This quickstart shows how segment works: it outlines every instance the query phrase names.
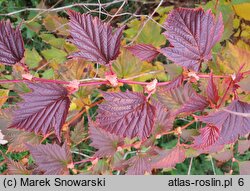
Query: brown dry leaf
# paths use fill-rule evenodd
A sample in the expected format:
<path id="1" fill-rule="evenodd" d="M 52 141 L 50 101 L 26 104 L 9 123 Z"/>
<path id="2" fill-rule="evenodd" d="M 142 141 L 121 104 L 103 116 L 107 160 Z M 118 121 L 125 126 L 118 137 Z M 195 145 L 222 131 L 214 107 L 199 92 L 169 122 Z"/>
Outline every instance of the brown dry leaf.
<path id="1" fill-rule="evenodd" d="M 68 23 L 67 25 L 68 21 L 66 18 L 60 17 L 56 15 L 49 14 L 43 21 L 43 23 L 45 27 L 48 31 L 56 33 L 64 36 L 68 36 L 69 34 L 68 29 L 69 31 Z"/>

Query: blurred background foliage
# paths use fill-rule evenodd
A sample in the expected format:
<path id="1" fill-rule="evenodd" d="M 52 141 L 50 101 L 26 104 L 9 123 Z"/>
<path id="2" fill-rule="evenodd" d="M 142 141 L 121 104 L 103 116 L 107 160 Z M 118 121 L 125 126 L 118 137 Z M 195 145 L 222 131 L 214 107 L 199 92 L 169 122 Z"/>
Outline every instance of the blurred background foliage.
<path id="1" fill-rule="evenodd" d="M 61 79 L 65 80 L 82 79 L 97 77 L 104 78 L 105 68 L 80 59 L 67 60 L 68 55 L 78 49 L 66 40 L 69 36 L 68 27 L 67 7 L 84 13 L 88 12 L 116 26 L 125 24 L 124 37 L 122 43 L 124 45 L 132 41 L 139 43 L 146 43 L 159 47 L 168 45 L 166 38 L 161 34 L 164 30 L 162 26 L 169 12 L 176 7 L 202 7 L 206 10 L 210 9 L 216 14 L 222 12 L 224 24 L 224 34 L 221 42 L 216 45 L 213 50 L 213 60 L 207 64 L 211 67 L 216 74 L 234 73 L 242 60 L 247 59 L 240 53 L 239 48 L 250 51 L 250 0 L 176 0 L 165 0 L 149 22 L 142 28 L 143 23 L 159 4 L 160 0 L 139 0 L 117 1 L 91 0 L 87 1 L 55 0 L 0 0 L 0 19 L 10 19 L 15 26 L 22 24 L 21 28 L 26 50 L 25 55 L 25 61 L 34 76 L 50 79 Z M 184 163 L 177 165 L 175 169 L 165 169 L 153 173 L 157 174 L 214 174 L 227 174 L 232 168 L 234 174 L 239 174 L 239 164 L 232 162 L 232 155 L 241 163 L 250 160 L 249 148 L 239 154 L 237 150 L 238 142 L 233 149 L 225 148 L 222 152 L 211 155 L 203 154 L 197 157 L 197 153 L 190 149 L 187 153 L 188 157 Z M 138 81 L 146 81 L 156 77 L 159 81 L 166 81 L 174 78 L 182 72 L 181 68 L 172 64 L 165 58 L 160 56 L 158 60 L 151 63 L 141 61 L 122 48 L 118 59 L 113 63 L 113 68 L 119 78 L 131 78 Z M 8 151 L 7 157 L 25 164 L 32 162 L 24 145 L 25 142 L 35 143 L 41 141 L 41 137 L 30 133 L 17 132 L 9 132 L 8 145 L 0 145 L 0 150 L 4 152 Z M 81 160 L 83 156 L 77 155 L 78 150 L 88 155 L 92 155 L 95 149 L 89 146 L 89 141 L 86 137 L 86 122 L 78 121 L 72 124 L 72 130 L 70 134 L 73 143 L 71 149 L 75 151 L 74 160 Z M 70 109 L 69 120 L 86 106 L 98 100 L 99 96 L 94 87 L 83 87 L 73 96 Z M 22 84 L 9 85 L 1 85 L 0 94 L 0 108 L 5 109 L 11 109 L 20 99 L 18 95 L 29 90 Z M 8 66 L 0 65 L 0 79 L 19 79 L 23 70 L 16 65 L 14 71 Z M 176 137 L 167 135 L 158 140 L 157 145 L 163 148 L 172 148 L 176 142 Z M 101 174 L 106 173 L 108 164 L 105 160 L 99 160 L 94 171 Z M 202 124 L 196 124 L 188 128 L 185 139 L 190 138 L 197 133 L 197 127 Z M 2 109 L 3 115 L 0 126 L 3 131 L 9 121 L 9 116 Z M 125 86 L 120 89 L 131 89 L 135 91 L 143 91 L 140 85 Z M 176 119 L 174 127 L 185 125 L 189 119 Z M 96 116 L 96 106 L 88 111 L 91 116 Z M 241 100 L 250 101 L 250 95 L 241 95 Z M 245 83 L 245 88 L 249 88 L 250 78 L 240 83 Z M 4 172 L 6 165 L 0 165 L 0 173 Z M 80 165 L 84 172 L 89 168 Z M 44 141 L 52 142 L 53 137 Z M 191 169 L 189 163 L 193 159 Z M 142 29 L 141 33 L 137 36 L 138 31 Z M 3 161 L 3 156 L 0 156 L 0 161 Z M 118 91 L 114 87 L 111 91 Z M 206 66 L 201 70 L 206 71 Z"/>

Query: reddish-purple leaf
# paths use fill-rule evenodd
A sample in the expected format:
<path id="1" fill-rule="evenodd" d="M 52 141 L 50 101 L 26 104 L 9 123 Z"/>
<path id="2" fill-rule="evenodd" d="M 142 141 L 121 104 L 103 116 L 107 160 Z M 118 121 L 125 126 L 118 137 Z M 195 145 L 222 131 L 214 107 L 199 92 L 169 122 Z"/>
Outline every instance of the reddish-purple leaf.
<path id="1" fill-rule="evenodd" d="M 26 131 L 38 133 L 42 132 L 43 136 L 55 129 L 55 133 L 60 141 L 61 129 L 66 119 L 70 103 L 67 90 L 62 86 L 57 84 L 47 83 L 28 83 L 28 87 L 33 91 L 22 96 L 23 102 L 19 103 L 19 108 L 14 113 L 13 121 L 9 128 L 25 129 Z"/>
<path id="2" fill-rule="evenodd" d="M 192 141 L 195 139 L 193 138 L 199 135 L 199 133 L 197 129 L 182 129 L 181 136 L 181 137 L 185 142 Z"/>
<path id="3" fill-rule="evenodd" d="M 250 170 L 249 165 L 250 167 L 250 161 L 245 161 L 241 162 L 238 162 L 239 166 L 239 169 L 240 175 L 250 175 Z"/>
<path id="4" fill-rule="evenodd" d="M 169 168 L 176 167 L 174 166 L 178 163 L 182 163 L 185 159 L 186 158 L 185 153 L 185 149 L 179 146 L 176 147 L 170 150 L 162 150 L 160 153 L 159 151 L 159 155 L 155 157 L 152 161 L 152 167 L 155 168 Z"/>
<path id="5" fill-rule="evenodd" d="M 155 107 L 148 103 L 147 99 L 143 94 L 126 91 L 128 92 L 110 93 L 103 92 L 103 95 L 106 101 L 99 105 L 98 114 L 97 119 L 98 127 L 102 128 L 111 133 L 121 136 L 126 137 L 133 138 L 137 136 L 143 140 L 147 138 L 150 134 L 154 125 L 156 115 L 156 111 Z"/>
<path id="6" fill-rule="evenodd" d="M 218 90 L 214 82 L 213 78 L 213 74 L 211 72 L 209 79 L 206 91 L 207 92 L 207 96 L 209 100 L 210 101 L 215 104 L 216 104 L 219 99 Z"/>
<path id="7" fill-rule="evenodd" d="M 99 174 L 106 175 L 111 175 L 111 170 L 110 170 L 108 161 L 105 159 L 100 159 L 102 160 L 98 160 L 97 163 L 93 164 L 93 167 L 92 165 L 91 169 L 88 170 L 88 174 L 89 172 L 90 171 L 91 174 L 96 175 L 101 175 Z"/>
<path id="8" fill-rule="evenodd" d="M 137 44 L 132 46 L 131 46 L 127 48 L 133 55 L 138 57 L 139 58 L 143 61 L 147 61 L 150 62 L 155 58 L 156 58 L 159 53 L 159 51 L 153 46 L 149 44 Z"/>
<path id="9" fill-rule="evenodd" d="M 250 117 L 245 117 L 240 114 L 249 114 L 250 112 L 250 104 L 246 103 L 236 100 L 234 100 L 229 106 L 222 110 L 203 117 L 199 117 L 200 120 L 208 124 L 211 124 L 219 128 L 220 132 L 219 140 L 215 143 L 218 144 L 226 144 L 234 142 L 239 136 L 242 136 L 250 132 Z"/>
<path id="10" fill-rule="evenodd" d="M 43 137 L 40 135 L 36 135 L 35 133 L 31 132 L 27 132 L 22 130 L 14 129 L 9 129 L 7 128 L 3 130 L 4 138 L 4 139 L 8 141 L 8 152 L 22 152 L 27 150 L 26 143 L 33 145 L 39 145 Z"/>
<path id="11" fill-rule="evenodd" d="M 199 149 L 203 149 L 208 147 L 212 145 L 218 140 L 220 133 L 218 128 L 214 126 L 207 126 L 201 129 L 200 130 L 200 135 L 196 137 L 195 138 L 194 142 L 193 147 Z"/>
<path id="12" fill-rule="evenodd" d="M 25 52 L 22 36 L 20 30 L 20 26 L 18 26 L 15 30 L 13 29 L 9 20 L 5 21 L 0 21 L 0 63 L 2 63 L 8 65 L 13 65 L 20 61 L 24 56 L 24 50 Z"/>
<path id="13" fill-rule="evenodd" d="M 164 34 L 170 42 L 173 47 L 162 48 L 162 53 L 175 63 L 180 65 L 186 68 L 191 70 L 198 71 L 202 62 L 211 59 L 211 50 L 214 45 L 219 41 L 222 35 L 224 29 L 223 24 L 222 15 L 220 14 L 217 20 L 215 18 L 210 9 L 206 12 L 201 8 L 194 9 L 186 8 L 179 8 L 174 10 L 169 14 L 167 19 L 165 23 L 165 27 L 167 30 Z"/>
<path id="14" fill-rule="evenodd" d="M 111 162 L 110 163 L 112 170 L 123 170 L 124 166 L 123 162 L 124 164 L 123 154 L 122 156 L 121 152 L 117 151 L 116 154 L 115 152 L 111 158 Z"/>
<path id="15" fill-rule="evenodd" d="M 233 158 L 234 155 L 232 150 L 230 149 L 224 149 L 221 151 L 216 153 L 212 153 L 211 156 L 217 160 L 223 162 L 225 162 Z"/>
<path id="16" fill-rule="evenodd" d="M 183 104 L 182 108 L 181 108 L 175 112 L 177 113 L 175 114 L 184 113 L 188 113 L 192 112 L 201 111 L 205 109 L 208 105 L 208 102 L 205 97 L 199 94 L 194 91 L 192 95 L 190 97 L 188 101 Z"/>
<path id="17" fill-rule="evenodd" d="M 248 150 L 250 149 L 250 140 L 239 140 L 238 143 L 238 150 L 239 154 L 243 154 Z"/>
<path id="18" fill-rule="evenodd" d="M 156 110 L 156 118 L 155 125 L 153 129 L 153 133 L 155 134 L 159 134 L 170 130 L 173 128 L 173 117 L 172 117 L 170 112 L 164 105 L 157 101 L 153 99 L 152 101 L 152 105 L 155 106 Z"/>
<path id="19" fill-rule="evenodd" d="M 69 173 L 68 169 L 68 165 L 72 162 L 71 154 L 68 147 L 66 143 L 64 143 L 62 147 L 56 144 L 50 144 L 33 146 L 26 144 L 29 149 L 31 154 L 34 159 L 40 170 L 43 170 L 45 175 L 60 175 L 67 174 Z"/>
<path id="20" fill-rule="evenodd" d="M 151 159 L 147 154 L 143 153 L 141 153 L 131 158 L 124 163 L 130 166 L 129 167 L 127 171 L 126 175 L 143 175 L 147 173 L 151 173 L 152 168 L 150 163 Z"/>
<path id="21" fill-rule="evenodd" d="M 94 122 L 90 122 L 89 131 L 89 135 L 92 142 L 93 143 L 89 144 L 99 150 L 93 155 L 98 158 L 107 156 L 105 157 L 113 156 L 117 150 L 117 147 L 122 146 L 124 142 L 125 141 L 121 138 L 113 134 L 111 134 L 95 126 Z"/>
<path id="22" fill-rule="evenodd" d="M 183 75 L 181 75 L 179 76 L 174 79 L 170 81 L 170 83 L 165 85 L 164 87 L 164 91 L 167 91 L 177 88 L 182 84 L 183 80 Z"/>
<path id="23" fill-rule="evenodd" d="M 30 175 L 31 173 L 31 171 L 27 170 L 25 166 L 19 162 L 17 162 L 13 160 L 6 157 L 5 158 L 7 161 L 7 174 L 10 175 Z"/>
<path id="24" fill-rule="evenodd" d="M 70 55 L 72 56 L 81 57 L 89 61 L 96 62 L 102 64 L 109 64 L 111 61 L 116 59 L 119 53 L 121 37 L 122 37 L 122 31 L 124 27 L 120 27 L 117 31 L 113 33 L 112 28 L 109 24 L 103 22 L 96 17 L 93 18 L 90 14 L 81 14 L 71 10 L 68 13 L 70 17 L 70 21 L 69 23 L 70 29 L 70 33 L 72 37 L 71 42 L 75 44 L 78 47 L 79 51 Z"/>
<path id="25" fill-rule="evenodd" d="M 167 106 L 169 108 L 173 110 L 174 110 L 172 114 L 177 115 L 184 112 L 187 113 L 199 111 L 201 111 L 208 106 L 208 102 L 205 97 L 200 95 L 194 91 L 191 84 L 187 83 L 183 86 L 180 86 L 180 87 L 168 90 L 165 90 L 165 88 L 160 88 L 157 93 L 160 102 Z"/>
<path id="26" fill-rule="evenodd" d="M 71 131 L 70 136 L 71 134 L 70 138 L 73 144 L 74 143 L 76 145 L 80 144 L 83 140 L 87 138 L 87 133 L 84 127 L 84 117 L 79 123 L 78 122 L 76 126 L 75 126 L 73 131 Z"/>

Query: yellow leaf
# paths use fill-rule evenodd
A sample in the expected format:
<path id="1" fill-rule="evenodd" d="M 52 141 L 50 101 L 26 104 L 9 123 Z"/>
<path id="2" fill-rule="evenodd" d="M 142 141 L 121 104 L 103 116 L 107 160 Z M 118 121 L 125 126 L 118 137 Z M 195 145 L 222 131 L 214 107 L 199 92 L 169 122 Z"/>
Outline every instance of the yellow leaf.
<path id="1" fill-rule="evenodd" d="M 8 98 L 9 90 L 0 89 L 0 107 L 2 107 L 5 102 L 6 102 Z"/>
<path id="2" fill-rule="evenodd" d="M 233 6 L 235 11 L 237 15 L 245 19 L 245 20 L 249 20 L 250 22 L 250 13 L 249 15 L 250 7 L 250 3 L 243 3 L 241 4 L 235 5 Z"/>
<path id="3" fill-rule="evenodd" d="M 142 31 L 138 37 L 136 38 L 135 42 L 140 43 L 151 44 L 156 47 L 160 47 L 160 46 L 165 44 L 166 40 L 166 39 L 162 33 L 161 35 L 161 27 L 154 22 L 152 21 L 148 21 L 146 25 L 144 27 Z M 129 28 L 126 30 L 124 32 L 129 40 L 132 40 L 137 34 L 141 27 L 142 27 L 145 20 L 143 17 L 140 21 L 136 19 L 135 19 L 129 22 L 127 25 Z"/>
<path id="4" fill-rule="evenodd" d="M 242 66 L 241 72 L 243 72 L 249 70 L 250 70 L 250 59 L 249 61 L 250 55 L 249 46 L 244 43 L 245 42 L 239 41 L 237 45 L 232 45 L 234 44 L 228 43 L 227 45 L 217 57 L 217 63 L 209 63 L 210 68 L 216 73 L 220 73 L 229 74 L 238 73 L 239 70 Z"/>
<path id="5" fill-rule="evenodd" d="M 76 103 L 72 102 L 71 102 L 70 106 L 69 111 L 72 111 L 77 109 L 77 107 Z"/>

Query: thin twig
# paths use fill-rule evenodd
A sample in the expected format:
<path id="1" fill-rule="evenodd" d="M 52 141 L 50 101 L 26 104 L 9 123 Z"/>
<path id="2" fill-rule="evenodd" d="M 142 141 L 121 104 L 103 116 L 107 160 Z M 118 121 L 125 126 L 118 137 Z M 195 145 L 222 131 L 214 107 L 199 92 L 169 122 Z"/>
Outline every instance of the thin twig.
<path id="1" fill-rule="evenodd" d="M 98 3 L 74 3 L 76 4 L 72 4 L 65 6 L 51 9 L 37 8 L 26 8 L 19 10 L 15 11 L 5 14 L 0 14 L 0 16 L 9 16 L 17 14 L 22 12 L 29 11 L 39 11 L 56 12 L 60 11 L 74 7 L 81 6 L 99 6 L 101 5 Z M 114 1 L 107 3 L 100 4 L 102 5 L 100 6 L 108 6 L 113 4 L 117 4 L 118 3 L 123 2 L 123 0 L 116 0 L 118 1 Z"/>
<path id="2" fill-rule="evenodd" d="M 115 16 L 111 16 L 113 17 L 106 23 L 110 23 L 118 14 L 125 4 L 126 2 L 125 0 L 119 8 L 114 15 Z"/>
<path id="3" fill-rule="evenodd" d="M 191 173 L 191 169 L 193 161 L 193 157 L 191 157 L 189 167 L 187 176 L 188 175 L 192 174 Z"/>
<path id="4" fill-rule="evenodd" d="M 211 162 L 214 175 L 216 175 L 215 168 L 213 160 L 213 159 L 210 155 L 210 160 Z"/>
<path id="5" fill-rule="evenodd" d="M 85 157 L 86 158 L 93 158 L 91 157 L 90 156 L 83 153 L 82 153 L 75 151 L 71 151 L 71 153 L 78 154 Z"/>
<path id="6" fill-rule="evenodd" d="M 153 12 L 143 24 L 139 31 L 138 30 L 137 34 L 127 46 L 128 46 L 134 43 L 135 39 L 136 40 L 143 30 L 143 29 L 146 25 L 150 19 L 152 19 L 153 16 L 156 12 L 163 2 L 165 0 L 161 0 L 160 2 Z"/>

